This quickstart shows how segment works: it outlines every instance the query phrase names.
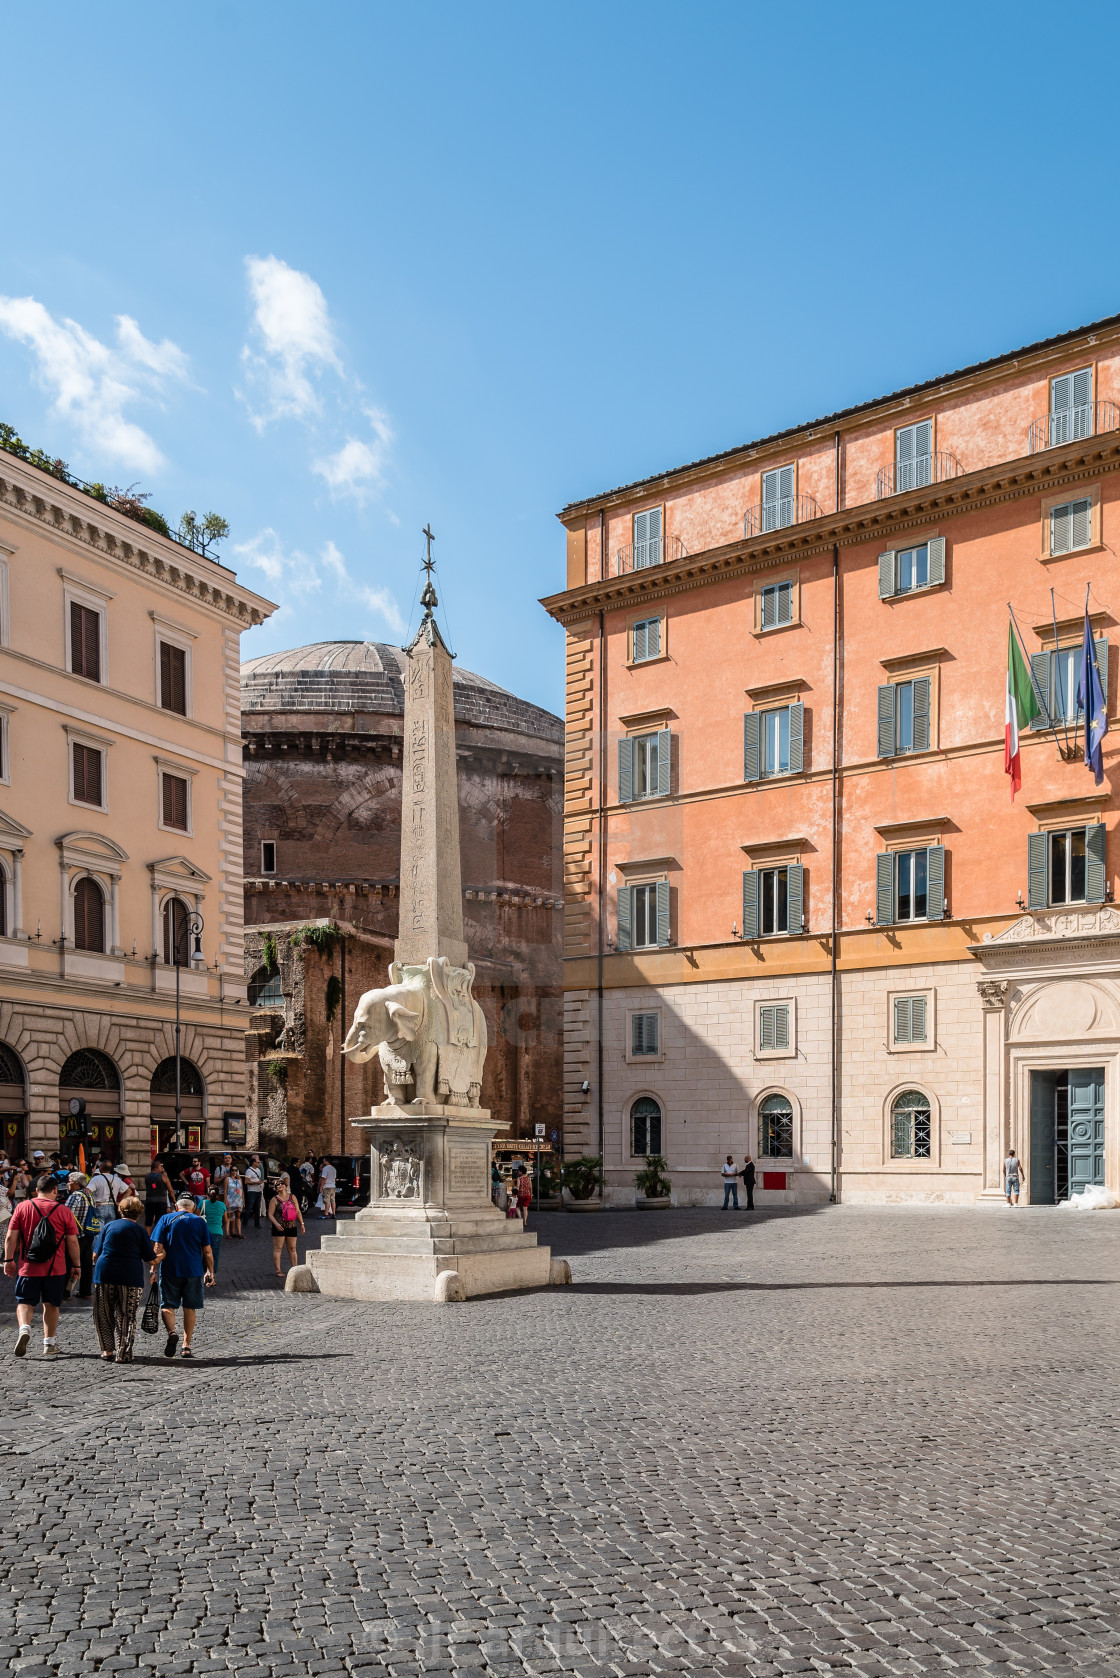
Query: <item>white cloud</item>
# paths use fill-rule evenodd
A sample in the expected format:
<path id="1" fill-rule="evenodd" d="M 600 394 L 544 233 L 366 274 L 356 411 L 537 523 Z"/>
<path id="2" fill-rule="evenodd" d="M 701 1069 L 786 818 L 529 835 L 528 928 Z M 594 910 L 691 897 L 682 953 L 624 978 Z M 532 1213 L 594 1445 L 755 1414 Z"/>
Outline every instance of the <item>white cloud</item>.
<path id="1" fill-rule="evenodd" d="M 58 321 L 34 297 L 14 298 L 0 296 L 0 331 L 31 348 L 37 359 L 39 384 L 53 395 L 55 414 L 74 423 L 87 446 L 101 458 L 109 458 L 145 472 L 155 472 L 165 460 L 149 433 L 124 416 L 126 407 L 140 399 L 158 394 L 168 379 L 184 380 L 187 375 L 187 357 L 170 339 L 157 344 L 147 339 L 132 316 L 116 316 L 116 348 L 110 348 L 69 318 Z"/>
<path id="2" fill-rule="evenodd" d="M 258 349 L 247 344 L 241 353 L 250 381 L 263 389 L 264 406 L 250 417 L 259 431 L 270 421 L 284 416 L 305 419 L 321 411 L 320 395 L 312 381 L 312 374 L 326 367 L 343 374 L 326 300 L 320 286 L 309 276 L 271 255 L 265 258 L 247 257 L 245 261 Z"/>
<path id="3" fill-rule="evenodd" d="M 364 605 L 371 614 L 383 620 L 392 632 L 404 636 L 407 626 L 391 592 L 357 582 L 350 574 L 343 555 L 331 539 L 326 542 L 317 558 L 313 559 L 298 549 L 285 552 L 276 531 L 267 526 L 249 541 L 235 546 L 234 551 L 248 567 L 261 570 L 271 589 L 281 595 L 302 599 L 321 590 L 325 575 L 333 580 L 335 593 L 352 613 L 356 605 Z"/>
<path id="4" fill-rule="evenodd" d="M 340 450 L 314 461 L 312 469 L 325 480 L 334 495 L 352 495 L 361 503 L 369 494 L 380 490 L 384 485 L 387 454 L 394 436 L 387 417 L 380 409 L 366 407 L 364 411 L 373 433 L 371 441 L 350 436 Z"/>

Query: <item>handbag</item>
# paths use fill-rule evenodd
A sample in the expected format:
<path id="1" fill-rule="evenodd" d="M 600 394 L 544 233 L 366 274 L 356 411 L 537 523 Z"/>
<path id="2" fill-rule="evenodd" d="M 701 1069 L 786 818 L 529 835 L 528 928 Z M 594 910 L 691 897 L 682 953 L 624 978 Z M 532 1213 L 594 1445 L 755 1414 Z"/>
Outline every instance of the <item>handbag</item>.
<path id="1" fill-rule="evenodd" d="M 152 1284 L 144 1309 L 141 1321 L 141 1328 L 144 1333 L 154 1334 L 158 1331 L 160 1316 L 159 1286 L 158 1281 Z"/>

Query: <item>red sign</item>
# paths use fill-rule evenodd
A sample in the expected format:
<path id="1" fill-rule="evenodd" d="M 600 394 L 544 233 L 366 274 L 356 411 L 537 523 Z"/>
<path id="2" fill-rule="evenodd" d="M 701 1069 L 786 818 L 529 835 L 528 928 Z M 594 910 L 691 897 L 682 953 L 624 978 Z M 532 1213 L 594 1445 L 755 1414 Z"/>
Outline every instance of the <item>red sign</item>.
<path id="1" fill-rule="evenodd" d="M 765 1190 L 785 1190 L 787 1186 L 787 1174 L 783 1171 L 764 1171 L 761 1176 L 761 1187 Z"/>

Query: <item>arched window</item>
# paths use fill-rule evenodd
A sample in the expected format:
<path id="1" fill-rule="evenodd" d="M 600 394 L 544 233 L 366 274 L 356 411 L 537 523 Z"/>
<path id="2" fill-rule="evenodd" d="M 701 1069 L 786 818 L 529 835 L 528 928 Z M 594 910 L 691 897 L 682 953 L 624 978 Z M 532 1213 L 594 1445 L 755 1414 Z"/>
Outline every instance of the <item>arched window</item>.
<path id="1" fill-rule="evenodd" d="M 793 1154 L 793 1111 L 791 1101 L 782 1094 L 774 1094 L 764 1098 L 759 1107 L 760 1133 L 759 1151 L 761 1156 L 773 1158 L 791 1158 Z"/>
<path id="2" fill-rule="evenodd" d="M 6 1044 L 0 1042 L 0 1144 L 11 1159 L 18 1159 L 25 1151 L 25 1131 L 27 1102 L 24 1069 L 16 1053 Z"/>
<path id="3" fill-rule="evenodd" d="M 662 1153 L 662 1111 L 657 1101 L 649 1097 L 641 1097 L 634 1101 L 631 1111 L 632 1156 L 646 1156 Z"/>
<path id="4" fill-rule="evenodd" d="M 251 978 L 248 988 L 248 1001 L 250 1007 L 268 1008 L 282 1008 L 284 1004 L 280 973 L 261 967 Z"/>
<path id="5" fill-rule="evenodd" d="M 81 1049 L 71 1055 L 64 1064 L 59 1076 L 59 1087 L 68 1089 L 120 1090 L 120 1076 L 112 1060 L 102 1052 L 92 1049 Z"/>
<path id="6" fill-rule="evenodd" d="M 927 1159 L 931 1157 L 931 1112 L 929 1099 L 918 1090 L 910 1089 L 899 1094 L 891 1106 L 891 1152 L 893 1158 L 914 1158 Z"/>
<path id="7" fill-rule="evenodd" d="M 90 951 L 103 952 L 105 947 L 104 908 L 104 896 L 97 882 L 89 876 L 83 876 L 77 883 L 74 894 L 74 944 L 77 949 Z"/>
<path id="8" fill-rule="evenodd" d="M 181 1056 L 179 1063 L 180 1069 L 180 1095 L 200 1098 L 203 1093 L 202 1079 L 198 1069 L 192 1061 Z M 153 1094 L 175 1094 L 175 1074 L 176 1062 L 173 1056 L 161 1061 L 153 1074 L 150 1087 Z"/>
<path id="9" fill-rule="evenodd" d="M 190 966 L 191 954 L 191 942 L 189 932 L 189 909 L 182 899 L 172 896 L 165 903 L 163 913 L 164 964 L 185 967 Z"/>

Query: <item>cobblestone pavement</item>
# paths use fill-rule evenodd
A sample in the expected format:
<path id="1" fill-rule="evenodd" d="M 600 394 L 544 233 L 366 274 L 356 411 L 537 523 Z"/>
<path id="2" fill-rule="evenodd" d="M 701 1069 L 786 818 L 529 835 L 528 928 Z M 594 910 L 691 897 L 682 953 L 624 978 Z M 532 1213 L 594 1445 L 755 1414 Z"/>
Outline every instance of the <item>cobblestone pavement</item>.
<path id="1" fill-rule="evenodd" d="M 545 1239 L 573 1260 L 575 1287 L 448 1307 L 364 1304 L 276 1292 L 264 1235 L 225 1250 L 222 1282 L 199 1327 L 194 1364 L 164 1363 L 147 1337 L 134 1367 L 100 1364 L 86 1306 L 64 1312 L 59 1361 L 14 1360 L 10 1283 L 0 1302 L 0 1430 L 8 1513 L 0 1555 L 0 1668 L 31 1678 L 95 1672 L 285 1674 L 678 1674 L 1120 1673 L 1116 1394 L 1120 1214 L 838 1207 L 809 1213 L 630 1212 L 541 1218 Z"/>

